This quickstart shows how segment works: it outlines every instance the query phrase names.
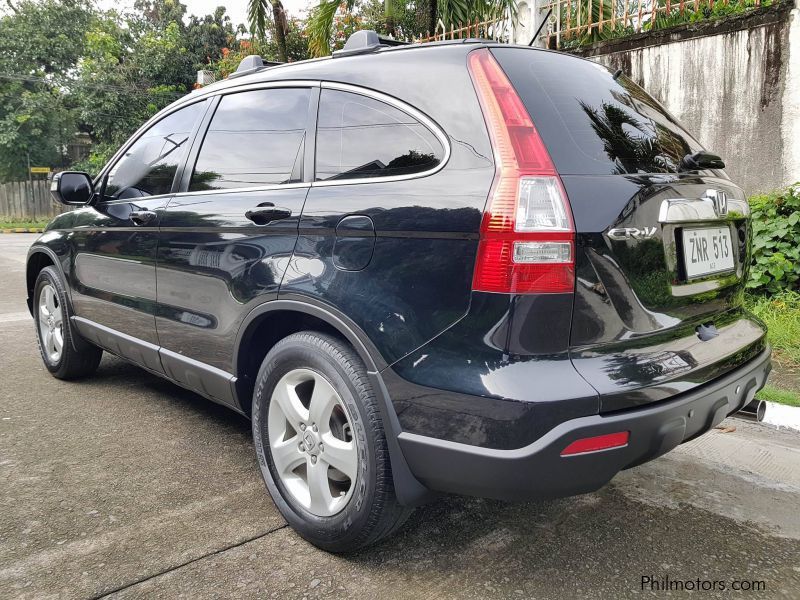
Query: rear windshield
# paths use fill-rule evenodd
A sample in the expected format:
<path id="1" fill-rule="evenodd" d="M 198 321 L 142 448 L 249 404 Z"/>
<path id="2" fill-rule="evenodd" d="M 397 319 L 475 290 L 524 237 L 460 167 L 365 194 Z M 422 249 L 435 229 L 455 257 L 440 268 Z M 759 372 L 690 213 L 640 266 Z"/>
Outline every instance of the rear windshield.
<path id="1" fill-rule="evenodd" d="M 510 48 L 493 48 L 493 53 L 518 92 L 549 150 L 558 171 L 563 174 L 606 174 L 673 173 L 678 171 L 681 159 L 687 154 L 703 149 L 659 103 L 623 74 L 615 79 L 611 71 L 600 65 L 559 53 Z"/>

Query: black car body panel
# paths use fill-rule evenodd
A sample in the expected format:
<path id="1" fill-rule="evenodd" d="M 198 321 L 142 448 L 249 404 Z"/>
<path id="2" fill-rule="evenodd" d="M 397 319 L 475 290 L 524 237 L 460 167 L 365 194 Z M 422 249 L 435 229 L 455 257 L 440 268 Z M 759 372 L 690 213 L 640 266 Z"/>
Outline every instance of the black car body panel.
<path id="1" fill-rule="evenodd" d="M 577 279 L 570 354 L 576 367 L 601 395 L 601 412 L 606 412 L 666 398 L 722 374 L 744 359 L 757 355 L 764 347 L 764 327 L 741 310 L 743 284 L 749 262 L 749 225 L 744 216 L 731 211 L 725 219 L 716 218 L 688 223 L 662 223 L 664 209 L 673 202 L 702 197 L 707 189 L 723 189 L 729 194 L 729 203 L 745 202 L 742 191 L 724 179 L 694 176 L 676 177 L 607 176 L 563 177 L 578 221 Z M 683 229 L 706 225 L 728 228 L 733 242 L 734 268 L 728 272 L 690 280 L 681 271 L 680 240 Z M 586 217 L 593 214 L 583 203 L 600 197 L 617 209 L 590 220 Z M 650 226 L 655 232 L 649 239 L 611 239 L 610 231 L 641 231 Z M 714 326 L 720 334 L 705 342 L 697 336 L 698 327 Z"/>
<path id="2" fill-rule="evenodd" d="M 435 339 L 397 363 L 383 373 L 404 431 L 482 447 L 508 449 L 525 447 L 561 421 L 598 413 L 598 394 L 580 375 L 570 362 L 568 340 L 572 295 L 511 296 L 488 293 L 473 293 L 470 311 L 464 318 Z"/>
<path id="3" fill-rule="evenodd" d="M 697 390 L 650 406 L 603 415 L 588 416 L 563 422 L 531 445 L 512 450 L 487 449 L 404 432 L 399 437 L 400 445 L 410 468 L 420 481 L 432 490 L 508 500 L 546 499 L 595 491 L 607 483 L 620 471 L 653 459 L 716 426 L 729 414 L 743 407 L 765 383 L 770 370 L 770 353 L 768 348 L 734 373 L 716 380 Z M 573 440 L 617 431 L 630 431 L 630 439 L 625 446 L 573 456 L 562 456 L 563 451 Z"/>
<path id="4" fill-rule="evenodd" d="M 679 159 L 702 148 L 671 115 L 634 83 L 589 61 L 575 61 L 570 57 L 498 47 L 492 51 L 508 73 L 544 139 L 558 169 L 571 204 L 577 230 L 576 289 L 569 353 L 577 370 L 599 392 L 601 413 L 665 399 L 715 378 L 763 351 L 764 326 L 741 312 L 743 286 L 749 262 L 749 231 L 744 193 L 721 171 L 682 172 Z M 734 256 L 730 270 L 701 277 L 690 277 L 684 271 L 681 240 L 684 230 L 705 226 L 721 227 L 728 231 Z M 710 209 L 709 190 L 726 194 L 727 212 L 721 215 Z M 720 333 L 712 340 L 701 341 L 696 332 L 700 326 L 715 327 Z M 555 76 L 569 68 L 570 77 L 565 81 Z"/>
<path id="5" fill-rule="evenodd" d="M 57 217 L 31 249 L 28 271 L 29 291 L 41 264 L 55 263 L 62 270 L 80 333 L 95 344 L 247 415 L 262 339 L 277 341 L 294 317 L 345 337 L 362 357 L 381 403 L 398 495 L 412 505 L 433 489 L 508 498 L 549 496 L 595 490 L 620 469 L 655 456 L 706 429 L 750 399 L 763 384 L 770 365 L 764 326 L 742 309 L 742 289 L 749 259 L 749 226 L 743 192 L 721 171 L 680 171 L 674 153 L 703 149 L 644 92 L 623 81 L 594 64 L 558 53 L 473 41 L 402 48 L 270 68 L 202 89 L 161 112 L 123 147 L 95 181 L 97 196 L 90 205 Z M 497 159 L 467 64 L 470 51 L 489 48 L 512 82 L 550 152 L 571 208 L 575 234 L 575 289 L 572 293 L 524 294 L 473 291 L 473 278 L 484 213 L 497 173 Z M 646 159 L 644 173 L 631 159 L 617 160 L 602 137 L 625 102 L 662 128 L 675 144 Z M 699 226 L 727 228 L 733 241 L 734 268 L 697 279 L 683 271 L 682 235 Z M 176 122 L 148 164 L 162 166 L 148 188 L 120 183 L 118 162 L 135 160 L 146 134 L 168 118 Z M 564 460 L 558 455 L 570 440 L 607 431 L 613 425 L 631 429 L 629 446 Z M 380 125 L 405 126 L 422 145 L 392 153 L 391 144 L 404 135 L 355 137 L 374 106 L 401 117 Z M 578 109 L 531 74 L 547 75 L 554 69 L 581 81 L 598 75 L 606 86 L 592 107 L 595 87 L 580 85 Z M 275 99 L 280 91 L 273 110 L 287 113 L 262 132 L 259 118 L 224 120 L 257 92 Z M 270 126 L 292 140 L 291 152 L 262 152 L 277 158 L 260 172 L 243 164 L 256 155 L 251 144 L 267 143 Z M 364 104 L 364 120 L 348 133 L 349 108 L 339 110 L 339 126 L 320 116 L 334 102 Z M 369 160 L 317 159 L 331 139 L 344 149 L 351 140 Z M 731 209 L 723 216 L 710 212 L 707 190 L 725 191 Z M 576 109 L 589 119 L 583 130 L 569 129 L 563 119 Z"/>

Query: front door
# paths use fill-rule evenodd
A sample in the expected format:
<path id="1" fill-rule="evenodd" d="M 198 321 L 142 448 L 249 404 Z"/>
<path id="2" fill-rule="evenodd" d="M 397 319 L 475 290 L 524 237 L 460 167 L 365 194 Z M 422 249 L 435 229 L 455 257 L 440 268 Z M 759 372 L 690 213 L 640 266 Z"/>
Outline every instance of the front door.
<path id="1" fill-rule="evenodd" d="M 313 114 L 312 98 L 317 92 L 311 88 L 291 87 L 258 89 L 222 95 L 201 141 L 199 136 L 192 149 L 181 189 L 162 215 L 157 272 L 158 299 L 157 328 L 163 365 L 168 376 L 189 388 L 226 403 L 232 403 L 233 365 L 236 335 L 245 316 L 255 306 L 276 297 L 297 239 L 299 219 L 308 189 L 303 177 L 306 128 Z"/>
<path id="2" fill-rule="evenodd" d="M 155 324 L 156 290 L 156 264 L 159 220 L 170 199 L 175 175 L 187 151 L 188 142 L 205 109 L 206 102 L 202 101 L 173 112 L 151 126 L 132 143 L 108 170 L 101 183 L 101 196 L 95 204 L 78 212 L 71 240 L 74 245 L 72 275 L 73 301 L 77 328 L 89 339 L 109 350 L 155 371 L 161 372 Z"/>

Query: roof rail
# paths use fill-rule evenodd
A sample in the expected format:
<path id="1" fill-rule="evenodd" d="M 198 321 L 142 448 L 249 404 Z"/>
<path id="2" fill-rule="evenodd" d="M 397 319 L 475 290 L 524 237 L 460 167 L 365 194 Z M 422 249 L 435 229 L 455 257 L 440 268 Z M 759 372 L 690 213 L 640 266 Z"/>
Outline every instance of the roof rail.
<path id="1" fill-rule="evenodd" d="M 285 63 L 270 61 L 264 61 L 260 55 L 248 55 L 242 59 L 236 71 L 228 75 L 228 79 L 239 77 L 255 72 L 264 68 L 280 65 Z"/>
<path id="2" fill-rule="evenodd" d="M 382 47 L 407 45 L 407 42 L 378 35 L 374 30 L 360 30 L 353 33 L 348 39 L 342 49 L 333 52 L 334 58 L 375 52 Z"/>

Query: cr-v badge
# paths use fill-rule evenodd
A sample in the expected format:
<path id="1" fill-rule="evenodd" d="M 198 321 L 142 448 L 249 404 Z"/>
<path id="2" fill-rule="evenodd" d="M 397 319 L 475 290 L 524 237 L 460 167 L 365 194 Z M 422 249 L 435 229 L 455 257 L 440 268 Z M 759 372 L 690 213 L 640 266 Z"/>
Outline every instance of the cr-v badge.
<path id="1" fill-rule="evenodd" d="M 645 227 L 641 228 L 615 228 L 610 230 L 607 234 L 609 238 L 616 240 L 637 239 L 637 240 L 650 239 L 655 235 L 657 230 L 656 227 Z"/>

